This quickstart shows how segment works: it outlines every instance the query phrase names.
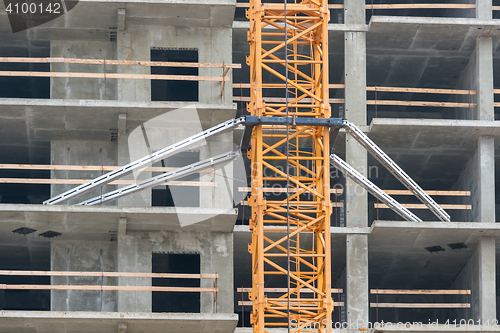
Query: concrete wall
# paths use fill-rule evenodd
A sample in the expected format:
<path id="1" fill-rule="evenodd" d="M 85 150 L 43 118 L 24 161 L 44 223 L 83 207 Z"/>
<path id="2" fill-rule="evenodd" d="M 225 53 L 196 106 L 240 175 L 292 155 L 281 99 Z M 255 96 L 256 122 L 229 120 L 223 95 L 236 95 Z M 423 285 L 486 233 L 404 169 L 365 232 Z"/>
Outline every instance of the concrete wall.
<path id="1" fill-rule="evenodd" d="M 51 242 L 51 271 L 91 271 L 95 272 L 104 271 L 116 271 L 117 246 L 117 242 Z M 110 312 L 117 311 L 117 296 L 115 291 L 76 291 L 53 290 L 51 293 L 51 311 L 99 311 Z M 116 278 L 86 277 L 51 277 L 51 284 L 56 285 L 116 285 Z"/>
<path id="2" fill-rule="evenodd" d="M 468 309 L 464 309 L 456 310 L 456 318 L 464 318 L 473 319 L 477 322 L 480 319 L 483 323 L 487 320 L 491 321 L 496 318 L 496 295 L 495 252 L 495 239 L 491 237 L 481 237 L 478 243 L 477 247 L 466 265 L 458 275 L 451 289 L 471 289 L 471 295 L 467 298 L 462 297 L 457 301 L 462 302 L 470 301 L 471 307 Z M 463 315 L 463 311 L 467 311 L 467 316 Z"/>
<path id="3" fill-rule="evenodd" d="M 81 99 L 114 100 L 117 98 L 117 79 L 73 78 L 51 78 L 51 99 Z M 83 59 L 117 59 L 116 46 L 115 42 L 78 41 L 51 41 L 51 57 L 78 58 Z M 103 65 L 80 64 L 54 63 L 50 65 L 52 72 L 96 73 L 116 73 L 116 66 L 107 65 L 105 69 Z"/>
<path id="4" fill-rule="evenodd" d="M 455 88 L 462 90 L 477 90 L 477 69 L 476 52 L 472 52 L 470 59 L 466 67 L 462 73 Z M 477 108 L 472 105 L 470 108 L 453 108 L 455 109 L 448 108 L 443 111 L 443 118 L 454 119 L 464 119 L 468 120 L 477 119 Z M 475 104 L 477 101 L 476 94 L 470 94 L 468 95 L 451 95 L 450 102 L 466 103 Z"/>
<path id="5" fill-rule="evenodd" d="M 443 111 L 444 118 L 464 119 L 475 120 L 494 120 L 494 114 L 493 73 L 493 46 L 491 37 L 479 37 L 476 41 L 476 48 L 472 53 L 468 63 L 457 84 L 455 89 L 472 90 L 476 91 L 476 94 L 464 95 L 454 95 L 449 99 L 454 102 L 477 104 L 467 108 L 457 108 L 451 111 L 447 110 Z"/>
<path id="6" fill-rule="evenodd" d="M 51 142 L 51 165 L 83 165 L 102 166 L 117 165 L 117 142 L 95 141 L 90 140 L 86 141 L 68 140 L 55 140 Z M 51 179 L 92 179 L 101 175 L 102 171 L 79 171 L 57 170 L 51 170 Z M 64 202 L 64 204 L 75 204 L 87 199 L 100 195 L 101 189 L 97 189 Z M 73 184 L 53 184 L 51 187 L 51 196 L 57 195 L 75 187 Z M 115 185 L 107 185 L 102 188 L 102 193 L 117 189 Z M 106 204 L 113 205 L 117 205 L 114 201 Z"/>
<path id="7" fill-rule="evenodd" d="M 165 26 L 147 26 L 149 27 L 133 26 L 127 26 L 127 30 L 118 34 L 118 60 L 150 60 L 150 52 L 152 48 L 194 48 L 198 50 L 198 62 L 203 63 L 232 63 L 232 30 Z M 118 80 L 118 100 L 151 101 L 151 80 Z M 199 81 L 199 102 L 210 103 L 232 103 L 232 82 L 226 82 L 224 94 L 221 97 L 221 83 L 213 81 Z M 216 138 L 210 148 L 202 148 L 200 154 L 201 159 L 231 150 L 232 146 L 232 132 L 223 136 Z M 119 200 L 119 206 L 151 206 L 151 190 L 146 190 Z M 119 154 L 118 161 L 122 165 L 130 162 L 128 141 L 129 130 L 119 137 Z M 121 66 L 118 71 L 122 73 L 150 74 L 150 68 L 137 66 Z M 214 203 L 224 199 L 212 200 L 212 193 L 205 195 L 213 189 L 202 188 L 202 207 L 218 206 Z M 199 68 L 199 76 L 221 76 L 224 69 L 216 68 Z M 158 149 L 184 138 L 172 136 L 171 138 L 166 138 Z M 213 126 L 226 119 L 213 119 Z M 221 189 L 215 191 L 222 194 L 216 197 L 221 198 L 226 192 Z M 212 180 L 211 176 L 205 175 L 201 181 Z M 231 177 L 232 171 L 227 167 L 226 176 Z"/>
<path id="8" fill-rule="evenodd" d="M 455 203 L 468 204 L 472 205 L 472 210 L 458 210 L 450 211 L 452 221 L 479 222 L 495 222 L 495 184 L 494 161 L 494 138 L 485 136 L 478 139 L 477 147 L 475 152 L 467 162 L 453 188 L 457 190 L 467 190 L 471 192 L 471 196 L 455 199 Z"/>
<path id="9" fill-rule="evenodd" d="M 193 48 L 198 49 L 199 63 L 232 63 L 232 29 L 216 29 L 164 26 L 150 26 L 146 28 L 141 26 L 127 26 L 127 30 L 117 35 L 118 45 L 118 60 L 150 60 L 150 48 Z M 150 80 L 120 80 L 118 84 L 118 99 L 122 100 L 145 101 L 151 101 Z M 226 82 L 223 99 L 220 95 L 221 82 L 209 81 L 200 81 L 199 86 L 199 101 L 209 103 L 232 102 L 232 86 L 231 82 Z M 120 66 L 120 73 L 133 73 L 150 74 L 150 67 L 128 66 Z M 221 76 L 223 71 L 221 68 L 199 68 L 199 76 Z"/>
<path id="10" fill-rule="evenodd" d="M 217 299 L 217 313 L 233 313 L 233 233 L 170 232 L 129 232 L 125 234 L 119 232 L 118 241 L 118 271 L 151 272 L 152 268 L 152 252 L 199 253 L 201 265 L 200 273 L 219 273 L 218 285 L 220 289 Z M 151 312 L 152 308 L 151 292 L 120 292 L 118 298 L 118 311 Z M 203 292 L 201 296 L 201 313 L 216 313 L 212 292 Z M 151 286 L 151 278 L 132 279 L 128 278 L 120 278 L 120 285 L 140 285 Z M 200 287 L 213 287 L 213 279 L 202 279 Z"/>

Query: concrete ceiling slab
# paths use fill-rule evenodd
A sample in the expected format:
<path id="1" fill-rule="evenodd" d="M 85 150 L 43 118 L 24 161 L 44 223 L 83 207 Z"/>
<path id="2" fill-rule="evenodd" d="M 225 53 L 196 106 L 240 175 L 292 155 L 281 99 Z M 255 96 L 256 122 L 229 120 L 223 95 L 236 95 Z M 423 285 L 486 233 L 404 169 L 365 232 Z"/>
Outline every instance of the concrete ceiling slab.
<path id="1" fill-rule="evenodd" d="M 115 233 L 118 229 L 118 222 L 120 217 L 127 218 L 127 231 L 174 231 L 225 232 L 232 232 L 237 216 L 237 209 L 228 210 L 211 208 L 157 207 L 142 208 L 138 207 L 93 206 L 58 206 L 11 204 L 0 204 L 0 242 L 7 244 L 16 244 L 21 239 L 11 231 L 21 227 L 29 227 L 37 230 L 36 234 L 49 230 L 60 232 L 64 235 L 58 237 L 57 240 L 98 240 L 109 241 L 111 233 Z M 202 222 L 189 224 L 190 216 Z M 179 221 L 181 217 L 185 226 L 181 226 Z M 34 240 L 47 240 L 38 237 Z"/>
<path id="2" fill-rule="evenodd" d="M 32 29 L 38 39 L 65 39 L 70 38 L 74 39 L 77 35 L 85 40 L 110 40 L 110 27 L 116 29 L 117 25 L 118 8 L 126 9 L 125 25 L 148 25 L 153 24 L 174 26 L 219 27 L 231 27 L 234 15 L 236 0 L 200 0 L 138 1 L 80 0 L 75 7 L 64 15 Z M 4 3 L 0 3 L 0 16 L 2 23 L 0 27 L 0 31 L 7 34 L 8 39 L 20 38 L 27 33 L 14 34 L 8 34 L 10 29 Z M 194 11 L 192 5 L 197 5 Z"/>
<path id="3" fill-rule="evenodd" d="M 433 88 L 455 88 L 459 79 L 469 60 L 471 54 L 475 48 L 477 38 L 484 35 L 491 36 L 500 36 L 500 22 L 496 20 L 484 20 L 460 18 L 413 17 L 392 16 L 372 16 L 366 33 L 367 45 L 367 85 Z M 378 113 L 388 116 L 395 113 L 400 117 L 406 117 L 404 110 L 412 111 L 411 117 L 442 118 L 441 113 L 432 108 L 398 107 L 386 107 L 379 108 Z M 425 95 L 408 94 L 399 97 L 403 100 L 417 100 Z M 394 99 L 396 94 L 382 94 L 377 97 L 381 99 Z M 426 100 L 433 101 L 443 97 L 435 96 L 425 96 Z"/>
<path id="4" fill-rule="evenodd" d="M 118 129 L 118 114 L 127 114 L 127 129 L 131 130 L 151 119 L 162 114 L 188 106 L 193 106 L 197 109 L 202 128 L 209 128 L 236 116 L 236 103 L 215 104 L 184 102 L 134 102 L 99 100 L 70 100 L 48 99 L 15 99 L 5 98 L 0 100 L 0 141 L 7 146 L 18 147 L 38 148 L 36 141 L 43 142 L 54 140 L 93 140 L 110 141 L 112 129 Z M 12 160 L 17 158 L 4 150 L 1 158 Z M 46 163 L 39 160 L 32 160 L 31 163 Z M 16 163 L 23 163 L 20 158 Z"/>
<path id="5" fill-rule="evenodd" d="M 499 138 L 500 122 L 468 120 L 420 119 L 404 119 L 374 118 L 366 132 L 368 136 L 418 183 L 425 189 L 432 190 L 451 190 L 464 167 L 477 148 L 477 141 L 480 135 L 494 136 L 496 145 L 500 144 Z M 371 175 L 371 180 L 384 189 L 403 189 L 402 185 L 379 163 L 373 157 L 369 156 L 369 167 L 373 167 L 378 172 Z M 411 197 L 397 197 L 401 202 L 414 203 Z M 495 153 L 499 154 L 498 147 Z M 424 212 L 418 210 L 419 214 Z"/>
<path id="6" fill-rule="evenodd" d="M 374 118 L 371 123 L 368 134 L 372 140 L 387 152 L 391 153 L 392 149 L 396 150 L 401 149 L 405 150 L 411 148 L 418 150 L 425 149 L 431 151 L 439 151 L 444 153 L 449 152 L 451 155 L 457 151 L 468 152 L 474 152 L 478 137 L 485 135 L 500 138 L 500 122 L 469 120 L 422 119 L 404 119 Z"/>
<path id="7" fill-rule="evenodd" d="M 485 236 L 500 236 L 500 225 L 489 223 L 443 222 L 426 222 L 376 221 L 368 228 L 331 227 L 332 252 L 332 276 L 335 282 L 334 286 L 342 285 L 342 281 L 338 280 L 342 273 L 346 260 L 346 234 L 368 234 L 370 288 L 400 288 L 405 289 L 418 288 L 447 289 L 465 264 L 466 265 L 477 245 L 479 238 Z M 235 287 L 248 287 L 251 283 L 251 256 L 248 252 L 248 246 L 251 242 L 251 234 L 247 226 L 234 226 L 234 256 L 239 259 L 234 262 L 235 274 Z M 440 245 L 445 251 L 433 254 L 424 248 Z M 464 243 L 467 247 L 460 250 L 453 250 L 447 245 L 453 243 Z M 500 251 L 500 245 L 497 245 L 497 252 Z"/>
<path id="8" fill-rule="evenodd" d="M 422 34 L 420 38 L 425 36 L 426 32 L 428 37 L 433 37 L 428 39 L 431 43 L 440 44 L 435 42 L 440 40 L 439 36 L 442 36 L 443 41 L 447 39 L 463 40 L 466 38 L 476 38 L 482 35 L 489 35 L 500 36 L 500 21 L 493 19 L 459 18 L 439 17 L 421 17 L 399 16 L 372 16 L 369 25 L 369 33 L 383 31 L 388 32 L 392 24 L 393 32 L 401 29 L 417 31 Z M 397 30 L 393 28 L 397 26 Z"/>
<path id="9" fill-rule="evenodd" d="M 211 314 L 163 313 L 117 312 L 85 312 L 39 311 L 0 311 L 0 328 L 4 333 L 17 332 L 36 333 L 49 332 L 56 333 L 111 332 L 118 331 L 118 325 L 122 323 L 126 324 L 128 333 L 138 333 L 142 332 L 155 333 L 165 332 L 166 326 L 169 333 L 184 333 L 188 332 L 213 333 L 233 333 L 239 318 L 236 314 L 215 313 Z"/>
<path id="10" fill-rule="evenodd" d="M 406 289 L 421 288 L 445 289 L 449 287 L 462 268 L 468 261 L 476 247 L 480 237 L 487 236 L 500 236 L 500 226 L 490 223 L 442 222 L 423 222 L 374 221 L 369 236 L 369 256 L 370 288 L 402 288 Z M 468 247 L 458 250 L 452 250 L 447 244 L 462 243 Z M 434 253 L 429 252 L 425 247 L 441 246 L 445 251 Z"/>

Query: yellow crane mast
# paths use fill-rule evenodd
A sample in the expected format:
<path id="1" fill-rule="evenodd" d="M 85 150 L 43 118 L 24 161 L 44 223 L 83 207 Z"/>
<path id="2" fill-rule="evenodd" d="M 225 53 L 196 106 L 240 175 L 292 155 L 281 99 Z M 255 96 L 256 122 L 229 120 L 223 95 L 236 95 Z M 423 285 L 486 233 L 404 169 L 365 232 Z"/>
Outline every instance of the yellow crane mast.
<path id="1" fill-rule="evenodd" d="M 249 40 L 250 54 L 246 61 L 250 67 L 251 101 L 247 107 L 250 114 L 258 119 L 252 131 L 248 156 L 251 160 L 251 194 L 249 201 L 252 211 L 250 226 L 252 233 L 252 242 L 248 249 L 252 255 L 252 290 L 249 296 L 253 303 L 251 318 L 254 332 L 264 333 L 269 328 L 290 326 L 293 332 L 300 332 L 303 327 L 321 327 L 320 331 L 330 331 L 324 323 L 330 324 L 333 307 L 331 295 L 331 268 L 330 219 L 332 207 L 330 197 L 330 152 L 329 127 L 317 123 L 330 118 L 328 79 L 328 28 L 329 14 L 327 0 L 297 0 L 286 3 L 264 3 L 260 0 L 250 0 L 250 7 L 247 12 L 250 23 Z M 277 197 L 272 193 L 264 193 L 263 187 L 288 187 L 285 196 Z M 270 281 L 281 286 L 266 293 L 264 289 Z M 264 104 L 263 96 L 276 97 Z M 260 123 L 261 119 L 275 120 Z"/>

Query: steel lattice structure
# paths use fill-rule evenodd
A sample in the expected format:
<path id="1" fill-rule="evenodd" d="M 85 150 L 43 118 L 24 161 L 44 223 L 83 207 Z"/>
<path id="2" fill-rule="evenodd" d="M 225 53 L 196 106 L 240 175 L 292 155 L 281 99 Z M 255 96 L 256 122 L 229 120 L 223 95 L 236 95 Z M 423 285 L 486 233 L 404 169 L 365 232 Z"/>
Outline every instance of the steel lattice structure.
<path id="1" fill-rule="evenodd" d="M 252 192 L 249 201 L 252 211 L 250 226 L 252 233 L 252 243 L 249 249 L 252 254 L 253 282 L 250 298 L 253 303 L 251 321 L 255 332 L 265 332 L 266 328 L 287 327 L 290 319 L 293 332 L 299 332 L 304 326 L 327 322 L 331 323 L 332 304 L 331 291 L 330 218 L 331 214 L 329 157 L 330 153 L 329 130 L 327 126 L 299 126 L 294 123 L 299 118 L 330 118 L 328 82 L 328 33 L 327 26 L 329 19 L 327 0 L 304 0 L 286 4 L 286 13 L 284 3 L 264 3 L 260 0 L 251 0 L 248 15 L 250 26 L 248 37 L 250 45 L 250 55 L 247 60 L 251 71 L 251 102 L 247 105 L 251 115 L 262 117 L 286 117 L 288 112 L 288 125 L 258 125 L 253 128 L 250 148 Z M 262 190 L 266 186 L 287 186 L 287 174 L 282 166 L 289 163 L 289 197 L 266 197 Z M 281 287 L 290 287 L 290 292 L 265 294 L 264 287 L 270 279 L 279 282 Z M 263 103 L 263 95 L 270 91 L 281 96 L 270 103 Z M 288 99 L 283 98 L 288 86 Z M 288 55 L 285 60 L 285 44 Z M 289 224 L 289 231 L 287 235 L 287 219 Z"/>

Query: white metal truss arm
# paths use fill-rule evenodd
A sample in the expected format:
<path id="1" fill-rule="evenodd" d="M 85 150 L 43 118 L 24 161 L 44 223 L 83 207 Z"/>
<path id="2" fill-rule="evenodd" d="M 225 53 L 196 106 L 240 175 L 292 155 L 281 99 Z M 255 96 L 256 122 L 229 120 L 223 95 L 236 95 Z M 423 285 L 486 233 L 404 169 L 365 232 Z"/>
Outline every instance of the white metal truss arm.
<path id="1" fill-rule="evenodd" d="M 245 122 L 245 118 L 241 117 L 236 119 L 232 119 L 178 142 L 174 144 L 159 150 L 151 154 L 101 176 L 47 200 L 42 203 L 46 205 L 51 205 L 59 203 L 68 199 L 87 192 L 131 173 L 135 170 L 143 168 L 175 154 L 176 153 L 191 147 L 210 137 L 218 135 L 232 130 L 239 125 Z"/>
<path id="2" fill-rule="evenodd" d="M 449 222 L 450 218 L 449 214 L 441 207 L 405 172 L 367 136 L 358 128 L 352 123 L 344 119 L 343 126 L 354 139 L 355 139 L 368 151 L 386 168 L 408 189 L 423 203 L 442 221 Z"/>
<path id="3" fill-rule="evenodd" d="M 152 177 L 138 183 L 121 188 L 79 203 L 76 205 L 94 205 L 117 199 L 117 198 L 161 184 L 170 181 L 187 176 L 191 174 L 199 172 L 208 168 L 213 167 L 230 162 L 239 156 L 240 152 L 233 152 L 235 151 L 223 154 L 176 169 L 175 170 Z"/>
<path id="4" fill-rule="evenodd" d="M 363 176 L 357 171 L 336 155 L 332 153 L 330 156 L 331 164 L 366 190 L 374 196 L 384 203 L 394 211 L 403 218 L 408 221 L 413 221 L 422 222 L 422 220 L 415 215 L 402 205 L 387 194 L 365 177 Z"/>

